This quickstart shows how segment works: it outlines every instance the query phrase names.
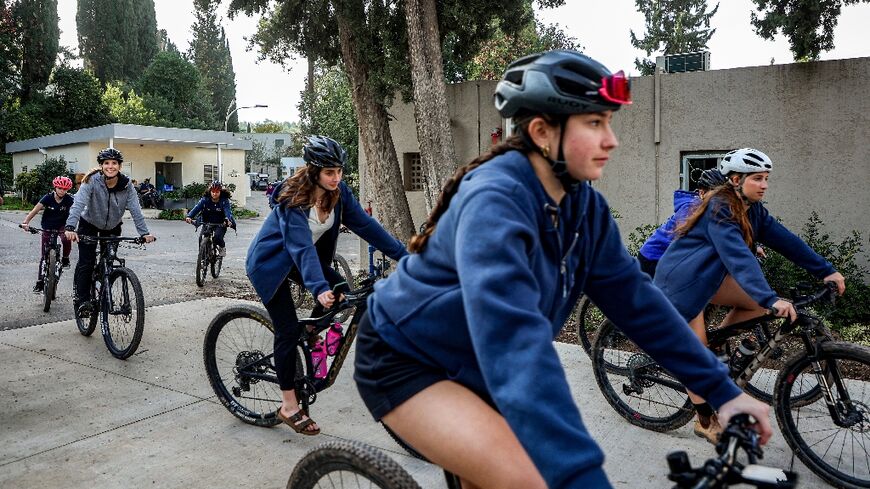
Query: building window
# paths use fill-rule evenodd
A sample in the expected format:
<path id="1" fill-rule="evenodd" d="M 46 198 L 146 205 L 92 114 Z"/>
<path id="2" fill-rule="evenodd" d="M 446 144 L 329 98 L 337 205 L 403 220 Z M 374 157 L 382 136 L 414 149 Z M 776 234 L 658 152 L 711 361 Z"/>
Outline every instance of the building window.
<path id="1" fill-rule="evenodd" d="M 282 148 L 284 145 L 284 139 L 275 139 L 275 148 Z"/>
<path id="2" fill-rule="evenodd" d="M 424 188 L 424 179 L 420 153 L 403 153 L 403 171 L 405 191 L 422 191 Z"/>
<path id="3" fill-rule="evenodd" d="M 705 152 L 701 153 L 683 153 L 680 170 L 680 188 L 684 190 L 695 191 L 698 187 L 698 181 L 703 171 L 710 169 L 717 168 L 726 152 Z"/>
<path id="4" fill-rule="evenodd" d="M 203 179 L 204 183 L 208 184 L 217 179 L 218 177 L 218 170 L 216 165 L 210 165 L 206 164 L 204 167 L 204 174 Z"/>

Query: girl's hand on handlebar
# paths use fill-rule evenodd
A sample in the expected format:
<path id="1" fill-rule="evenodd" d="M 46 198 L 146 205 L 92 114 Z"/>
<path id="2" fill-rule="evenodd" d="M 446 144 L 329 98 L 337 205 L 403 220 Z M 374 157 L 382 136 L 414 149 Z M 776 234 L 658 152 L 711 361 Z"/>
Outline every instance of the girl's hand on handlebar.
<path id="1" fill-rule="evenodd" d="M 20 228 L 26 232 L 30 232 L 30 228 L 28 224 L 27 223 L 23 223 L 19 225 Z"/>
<path id="2" fill-rule="evenodd" d="M 189 224 L 192 223 L 192 218 L 188 217 L 185 217 L 185 222 Z"/>
<path id="3" fill-rule="evenodd" d="M 142 236 L 146 243 L 150 243 L 156 240 L 156 237 L 150 234 L 147 234 Z"/>
<path id="4" fill-rule="evenodd" d="M 797 314 L 792 303 L 783 299 L 779 299 L 772 305 L 771 309 L 777 317 L 788 317 L 791 322 L 794 322 L 797 318 Z"/>
<path id="5" fill-rule="evenodd" d="M 828 276 L 823 279 L 824 282 L 834 282 L 837 286 L 838 294 L 841 295 L 845 292 L 845 280 L 842 274 L 838 272 L 836 272 Z"/>
<path id="6" fill-rule="evenodd" d="M 722 426 L 726 426 L 732 416 L 742 413 L 751 415 L 756 420 L 756 424 L 752 426 L 760 435 L 760 444 L 765 445 L 771 437 L 773 433 L 769 418 L 769 406 L 751 397 L 745 393 L 741 393 L 740 395 L 721 406 L 718 412 L 719 421 Z"/>
<path id="7" fill-rule="evenodd" d="M 68 240 L 72 242 L 78 242 L 79 240 L 77 233 L 73 231 L 65 231 L 65 235 Z"/>
<path id="8" fill-rule="evenodd" d="M 318 301 L 326 308 L 330 308 L 333 304 L 335 300 L 335 294 L 330 290 L 322 293 L 317 297 Z"/>

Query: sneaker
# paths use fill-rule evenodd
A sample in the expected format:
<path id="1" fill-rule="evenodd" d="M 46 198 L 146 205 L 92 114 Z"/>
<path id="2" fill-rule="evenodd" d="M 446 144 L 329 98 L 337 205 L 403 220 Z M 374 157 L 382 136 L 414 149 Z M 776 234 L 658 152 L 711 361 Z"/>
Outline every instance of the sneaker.
<path id="1" fill-rule="evenodd" d="M 698 436 L 704 438 L 710 443 L 715 445 L 718 441 L 723 429 L 718 420 L 718 416 L 714 414 L 707 422 L 707 427 L 704 427 L 700 417 L 695 420 L 693 432 Z"/>
<path id="2" fill-rule="evenodd" d="M 226 251 L 225 247 L 221 247 L 219 246 L 217 247 L 218 251 L 218 256 L 221 257 L 225 257 L 226 255 Z"/>
<path id="3" fill-rule="evenodd" d="M 34 294 L 35 293 L 40 293 L 43 291 L 44 287 L 44 283 L 42 280 L 38 280 L 35 285 L 33 289 Z"/>
<path id="4" fill-rule="evenodd" d="M 69 257 L 62 257 L 61 263 L 62 267 L 67 268 L 71 267 L 70 266 L 70 261 Z"/>

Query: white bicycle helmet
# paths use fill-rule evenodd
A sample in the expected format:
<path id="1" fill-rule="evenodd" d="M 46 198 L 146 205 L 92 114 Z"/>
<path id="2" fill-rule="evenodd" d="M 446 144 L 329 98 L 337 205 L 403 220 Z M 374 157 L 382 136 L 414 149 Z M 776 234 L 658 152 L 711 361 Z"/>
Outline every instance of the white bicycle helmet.
<path id="1" fill-rule="evenodd" d="M 772 161 L 765 153 L 751 148 L 741 148 L 730 152 L 726 154 L 722 161 L 720 169 L 721 173 L 726 176 L 731 173 L 747 173 L 770 172 L 772 169 Z"/>

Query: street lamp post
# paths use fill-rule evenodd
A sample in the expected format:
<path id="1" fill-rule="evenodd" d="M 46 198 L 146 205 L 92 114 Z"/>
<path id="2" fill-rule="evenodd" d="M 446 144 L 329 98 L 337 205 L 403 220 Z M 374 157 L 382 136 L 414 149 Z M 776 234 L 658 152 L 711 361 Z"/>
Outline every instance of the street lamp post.
<path id="1" fill-rule="evenodd" d="M 230 109 L 235 105 L 236 101 L 234 99 L 227 108 L 224 127 L 224 132 L 228 132 L 228 121 L 233 114 L 242 109 L 255 108 L 267 108 L 269 105 L 259 104 L 248 106 L 237 107 L 231 111 Z M 222 174 L 222 162 L 221 143 L 217 143 L 218 169 L 218 180 L 223 181 Z"/>

